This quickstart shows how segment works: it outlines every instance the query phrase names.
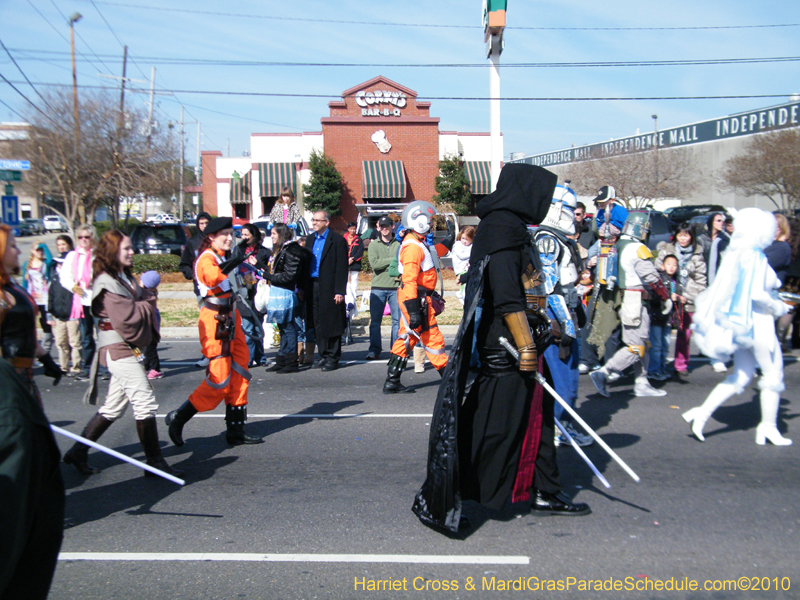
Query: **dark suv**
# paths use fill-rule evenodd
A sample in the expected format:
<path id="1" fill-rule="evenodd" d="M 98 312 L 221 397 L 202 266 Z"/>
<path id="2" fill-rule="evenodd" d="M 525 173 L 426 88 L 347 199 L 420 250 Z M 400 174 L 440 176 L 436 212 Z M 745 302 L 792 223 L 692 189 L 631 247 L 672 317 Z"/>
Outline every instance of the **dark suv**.
<path id="1" fill-rule="evenodd" d="M 148 223 L 136 226 L 131 236 L 134 251 L 138 254 L 172 254 L 181 256 L 190 237 L 188 227 L 180 223 L 168 223 L 162 224 Z"/>
<path id="2" fill-rule="evenodd" d="M 702 204 L 696 205 L 683 205 L 669 208 L 664 211 L 664 215 L 668 218 L 673 231 L 681 224 L 689 221 L 694 217 L 707 214 L 713 212 L 726 212 L 725 207 L 718 205 Z"/>

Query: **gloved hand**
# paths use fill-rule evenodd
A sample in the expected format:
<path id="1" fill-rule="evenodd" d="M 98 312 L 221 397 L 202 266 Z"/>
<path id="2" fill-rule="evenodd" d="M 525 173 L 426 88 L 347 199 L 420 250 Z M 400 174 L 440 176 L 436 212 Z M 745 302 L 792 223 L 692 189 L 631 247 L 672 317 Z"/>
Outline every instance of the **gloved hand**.
<path id="1" fill-rule="evenodd" d="M 662 306 L 661 312 L 664 316 L 665 315 L 669 314 L 673 307 L 673 303 L 671 299 L 667 299 L 663 301 Z"/>
<path id="2" fill-rule="evenodd" d="M 431 229 L 426 236 L 425 240 L 428 246 L 433 246 L 434 244 L 434 235 L 432 230 Z"/>
<path id="3" fill-rule="evenodd" d="M 567 361 L 571 355 L 571 346 L 576 339 L 566 334 L 563 334 L 559 343 L 559 359 L 563 361 Z"/>
<path id="4" fill-rule="evenodd" d="M 464 273 L 459 276 L 458 281 L 459 284 L 466 284 L 468 279 L 468 273 Z"/>
<path id="5" fill-rule="evenodd" d="M 405 235 L 405 229 L 403 225 L 401 225 L 403 224 L 399 225 L 395 235 L 395 239 L 399 242 L 402 243 Z"/>
<path id="6" fill-rule="evenodd" d="M 422 325 L 422 320 L 420 298 L 414 298 L 409 300 L 403 301 L 409 316 L 409 327 L 414 330 L 419 329 Z"/>
<path id="7" fill-rule="evenodd" d="M 447 236 L 442 240 L 441 244 L 447 248 L 448 250 L 452 250 L 455 240 L 455 223 L 449 220 L 446 221 L 447 232 Z"/>
<path id="8" fill-rule="evenodd" d="M 223 274 L 227 275 L 231 272 L 243 262 L 245 258 L 244 254 L 240 252 L 234 252 L 231 258 L 219 264 L 221 270 Z"/>
<path id="9" fill-rule="evenodd" d="M 50 354 L 44 354 L 38 358 L 44 368 L 44 374 L 49 377 L 53 378 L 53 385 L 57 386 L 64 373 L 55 362 Z"/>

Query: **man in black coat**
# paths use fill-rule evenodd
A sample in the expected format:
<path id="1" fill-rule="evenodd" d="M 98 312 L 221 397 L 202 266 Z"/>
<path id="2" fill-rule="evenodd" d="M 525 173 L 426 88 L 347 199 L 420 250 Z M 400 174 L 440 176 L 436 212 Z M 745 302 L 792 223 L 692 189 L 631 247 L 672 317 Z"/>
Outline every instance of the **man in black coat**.
<path id="1" fill-rule="evenodd" d="M 197 232 L 187 243 L 180 260 L 179 266 L 182 273 L 186 279 L 194 282 L 194 292 L 200 302 L 199 293 L 196 280 L 194 276 L 194 263 L 197 257 L 197 252 L 205 236 L 203 232 L 210 221 L 212 217 L 206 212 L 200 212 L 196 220 Z"/>
<path id="2" fill-rule="evenodd" d="M 321 367 L 323 371 L 332 371 L 338 368 L 338 363 L 341 356 L 341 339 L 346 327 L 346 309 L 344 300 L 348 275 L 348 246 L 344 238 L 329 228 L 330 216 L 325 210 L 314 212 L 312 220 L 313 233 L 306 238 L 306 248 L 312 252 L 313 256 L 310 269 L 311 285 L 311 302 L 307 303 L 308 318 L 313 322 L 318 351 L 321 358 L 315 365 Z"/>
<path id="3" fill-rule="evenodd" d="M 202 306 L 203 299 L 200 294 L 194 272 L 194 265 L 199 248 L 205 236 L 204 231 L 206 227 L 211 220 L 209 213 L 203 211 L 198 214 L 196 221 L 197 232 L 188 242 L 182 254 L 179 266 L 182 273 L 187 280 L 193 281 L 194 291 L 198 302 L 198 306 Z M 204 368 L 208 366 L 208 359 L 204 357 L 195 364 L 199 368 Z"/>

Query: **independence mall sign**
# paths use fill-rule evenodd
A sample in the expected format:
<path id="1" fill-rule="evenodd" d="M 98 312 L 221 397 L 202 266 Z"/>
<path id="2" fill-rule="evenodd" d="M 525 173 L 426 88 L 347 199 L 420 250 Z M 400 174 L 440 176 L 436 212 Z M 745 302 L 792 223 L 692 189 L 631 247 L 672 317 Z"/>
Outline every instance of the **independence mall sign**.
<path id="1" fill-rule="evenodd" d="M 526 157 L 509 162 L 525 163 L 544 167 L 588 160 L 600 159 L 659 147 L 677 147 L 738 137 L 798 126 L 800 122 L 800 101 L 769 108 L 711 120 L 651 133 L 632 136 L 615 140 Z"/>

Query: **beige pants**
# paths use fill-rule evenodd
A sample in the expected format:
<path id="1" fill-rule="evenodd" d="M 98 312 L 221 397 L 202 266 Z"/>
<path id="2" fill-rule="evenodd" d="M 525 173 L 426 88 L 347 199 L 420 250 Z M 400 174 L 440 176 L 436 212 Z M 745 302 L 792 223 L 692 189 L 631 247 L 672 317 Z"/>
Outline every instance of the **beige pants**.
<path id="1" fill-rule="evenodd" d="M 158 407 L 153 389 L 147 379 L 144 368 L 134 356 L 119 359 L 115 361 L 108 358 L 107 363 L 108 369 L 111 375 L 108 394 L 102 407 L 98 410 L 99 414 L 109 420 L 114 421 L 123 416 L 129 403 L 132 405 L 135 420 L 143 420 L 156 415 Z"/>
<path id="2" fill-rule="evenodd" d="M 76 372 L 81 370 L 81 342 L 79 326 L 79 320 L 75 319 L 64 321 L 56 319 L 54 328 L 55 340 L 59 355 L 59 363 L 63 371 L 70 371 L 70 355 L 72 360 L 72 371 Z"/>

